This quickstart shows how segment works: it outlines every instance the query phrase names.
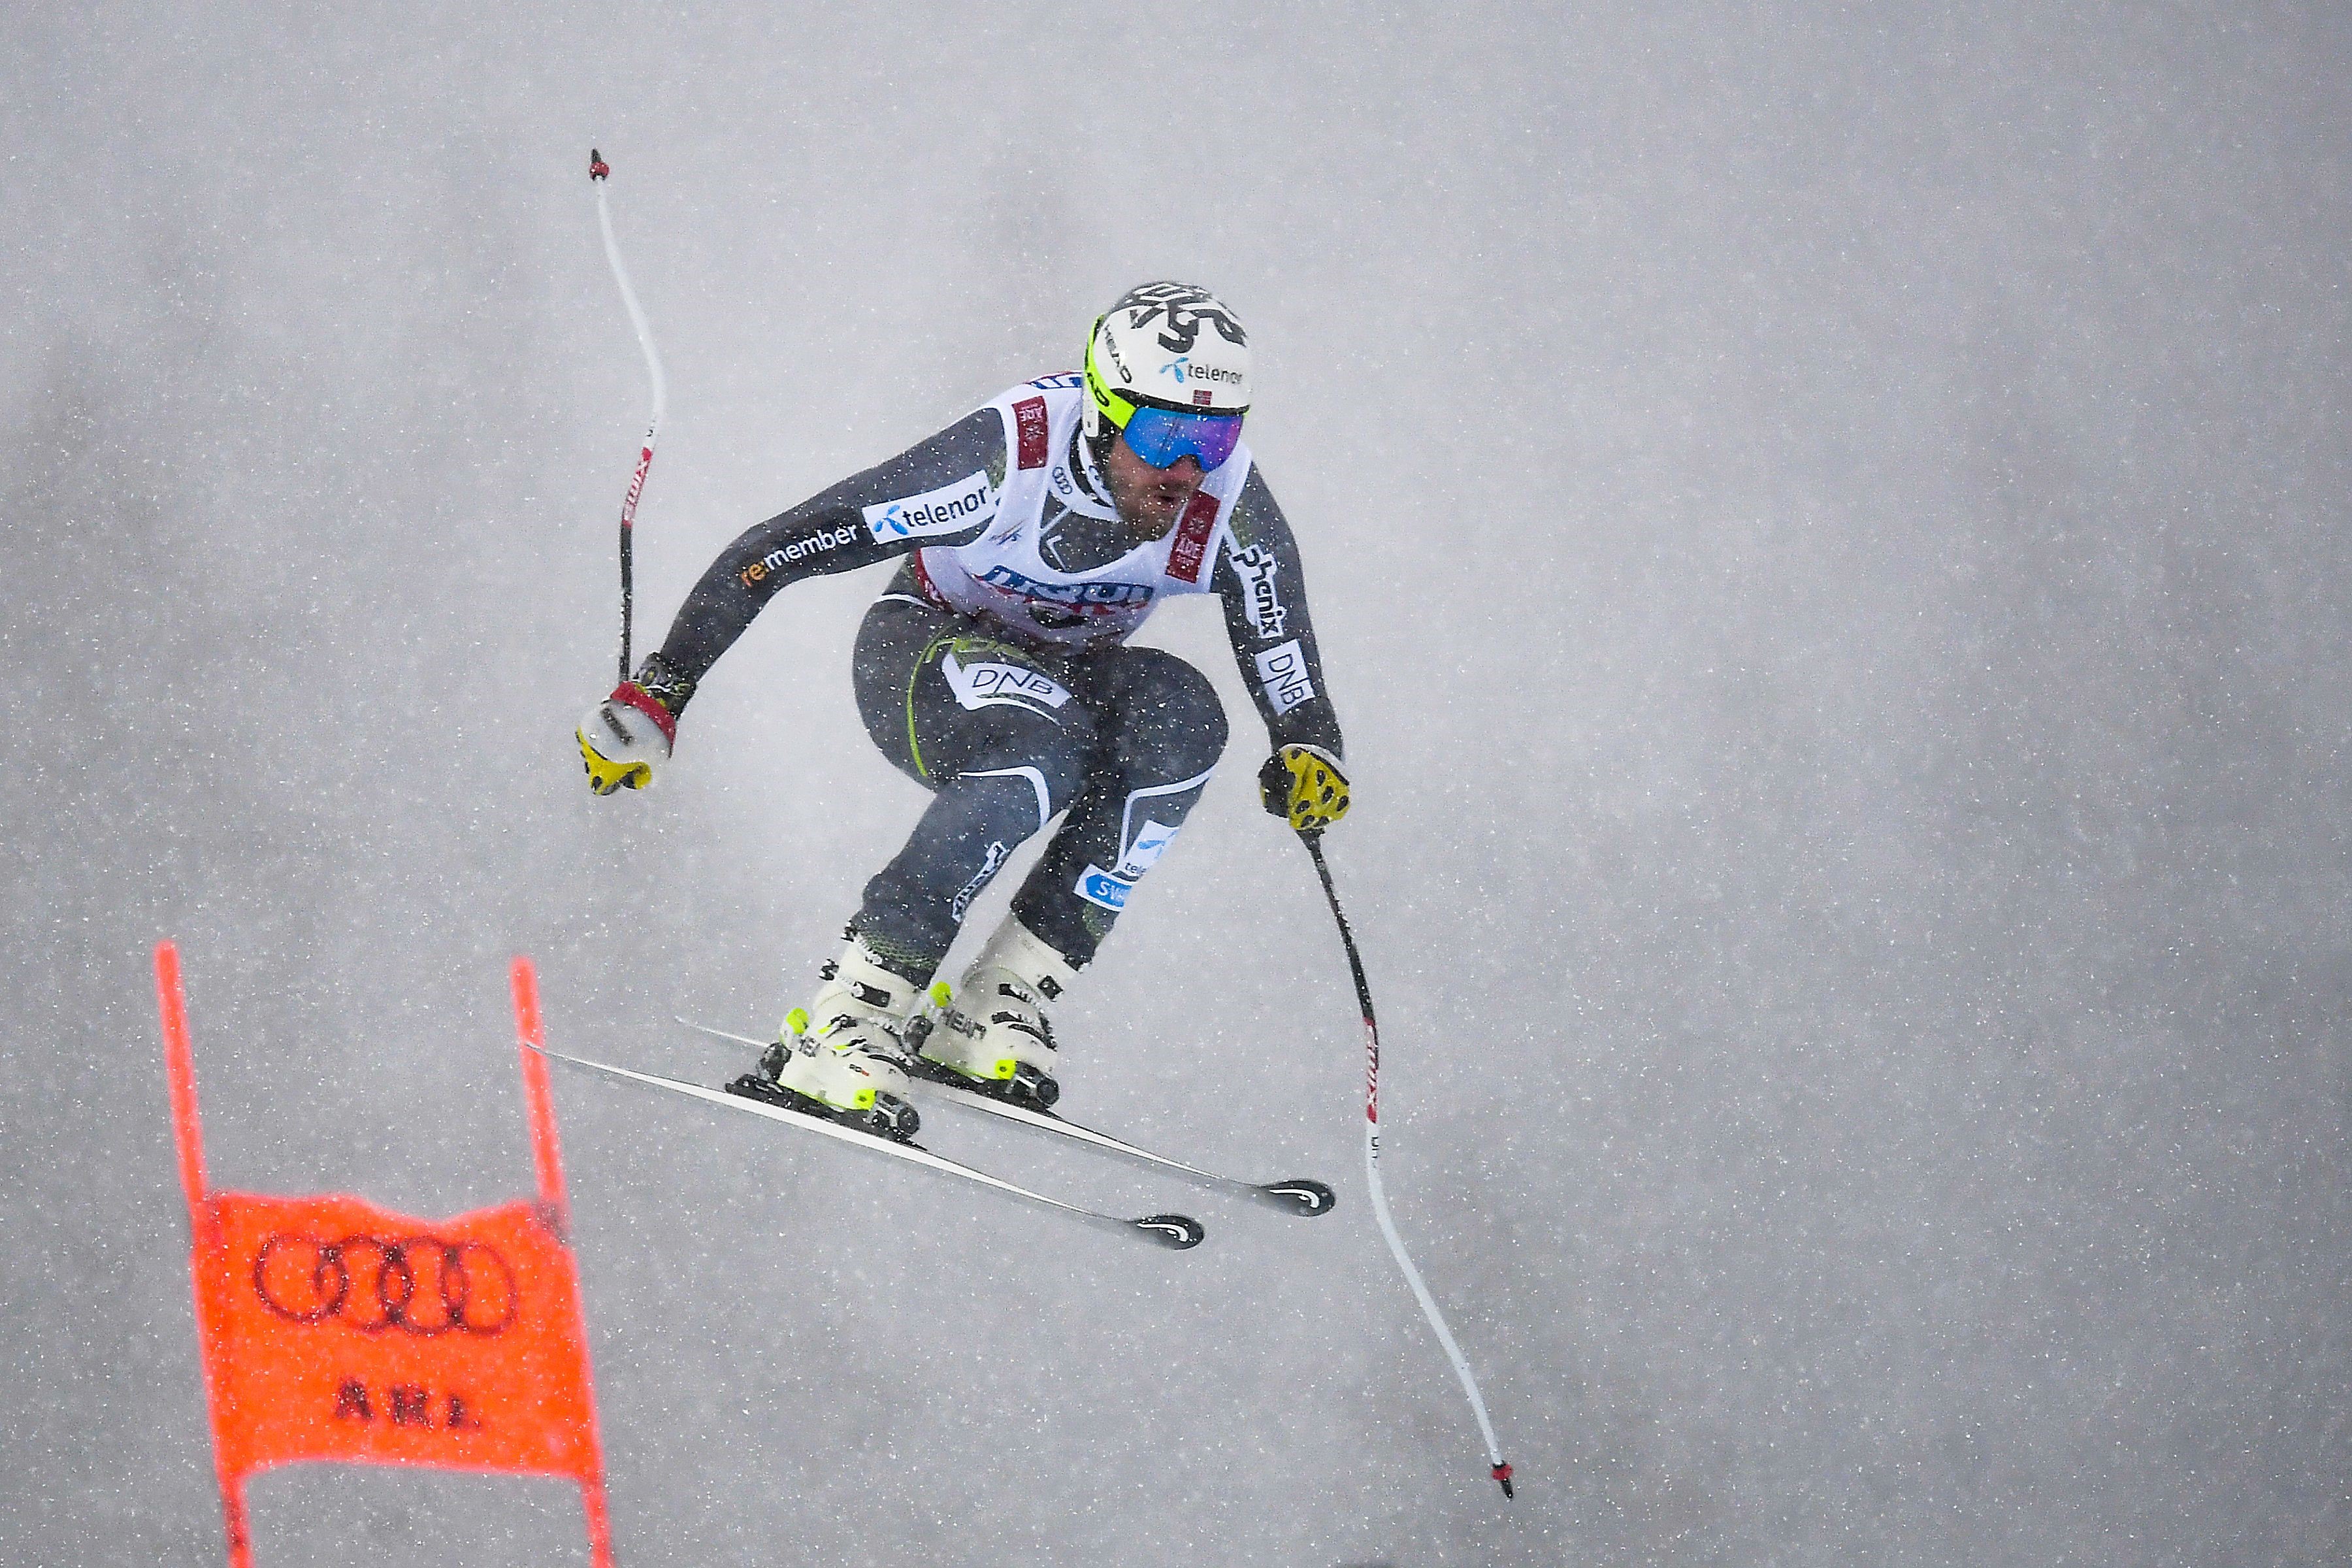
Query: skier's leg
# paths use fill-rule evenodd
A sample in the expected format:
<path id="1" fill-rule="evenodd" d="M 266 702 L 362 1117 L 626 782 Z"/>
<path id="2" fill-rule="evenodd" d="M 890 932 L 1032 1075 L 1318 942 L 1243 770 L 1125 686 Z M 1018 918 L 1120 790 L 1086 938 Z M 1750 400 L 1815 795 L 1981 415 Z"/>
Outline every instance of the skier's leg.
<path id="1" fill-rule="evenodd" d="M 1046 1012 L 1093 954 L 1139 880 L 1166 848 L 1204 786 L 1225 742 L 1223 712 L 1205 676 L 1158 649 L 1118 648 L 1083 659 L 1073 670 L 1073 685 L 1095 719 L 1096 747 L 1078 798 L 1013 902 L 1012 911 L 967 971 L 944 1017 L 920 1048 L 924 1061 L 1005 1097 L 1050 1106 L 1058 1096 L 1054 1040 Z"/>
<path id="2" fill-rule="evenodd" d="M 870 880 L 853 926 L 888 966 L 923 984 L 941 961 L 971 902 L 1019 845 L 1039 831 L 1076 795 L 1096 742 L 1094 718 L 1071 694 L 1065 660 L 990 637 L 971 622 L 905 596 L 887 595 L 869 612 L 858 638 L 855 672 L 859 707 L 870 736 L 898 767 L 933 789 L 935 796 L 898 854 Z"/>
<path id="3" fill-rule="evenodd" d="M 1181 660 L 1159 649 L 1119 647 L 1087 660 L 1076 681 L 1097 726 L 1093 760 L 1076 802 L 1013 902 L 1013 914 L 1076 968 L 1091 960 L 1140 878 L 1156 863 L 1199 798 L 1224 747 L 1226 718 L 1208 678 Z"/>
<path id="4" fill-rule="evenodd" d="M 935 790 L 934 798 L 899 853 L 870 880 L 839 952 L 822 971 L 823 985 L 808 1007 L 788 1015 L 766 1068 L 775 1087 L 834 1115 L 864 1119 L 877 1131 L 909 1136 L 917 1121 L 905 1104 L 904 1028 L 971 904 L 1016 846 L 1036 832 L 1076 794 L 1093 743 L 1092 719 L 1066 687 L 1061 661 L 1022 651 L 913 596 L 893 593 L 877 601 L 860 628 L 854 669 L 859 708 L 869 732 L 896 765 Z"/>

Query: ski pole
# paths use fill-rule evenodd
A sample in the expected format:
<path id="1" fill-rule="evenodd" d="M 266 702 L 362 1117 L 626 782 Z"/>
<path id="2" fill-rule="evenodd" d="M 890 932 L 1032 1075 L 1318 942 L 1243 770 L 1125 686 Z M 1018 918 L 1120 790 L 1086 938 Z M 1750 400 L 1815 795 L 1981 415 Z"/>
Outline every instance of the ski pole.
<path id="1" fill-rule="evenodd" d="M 1319 829 L 1298 833 L 1314 864 L 1341 937 L 1367 1035 L 1367 1070 L 1365 1163 L 1370 1203 L 1386 1242 L 1453 1366 L 1470 1402 L 1491 1461 L 1491 1476 L 1500 1486 L 1507 1499 L 1513 1497 L 1513 1469 L 1504 1458 L 1475 1375 L 1423 1280 L 1406 1252 L 1387 1203 L 1379 1165 L 1378 1085 L 1380 1059 L 1378 1026 L 1364 967 L 1319 842 Z"/>
<path id="2" fill-rule="evenodd" d="M 666 382 L 649 327 L 628 278 L 615 240 L 604 188 L 610 170 L 595 148 L 591 150 L 590 174 L 595 192 L 604 250 L 646 361 L 653 386 L 653 409 L 641 452 L 625 498 L 620 519 L 619 551 L 622 604 L 619 680 L 625 683 L 631 679 L 630 659 L 633 605 L 633 529 L 637 504 L 647 477 L 666 403 Z"/>

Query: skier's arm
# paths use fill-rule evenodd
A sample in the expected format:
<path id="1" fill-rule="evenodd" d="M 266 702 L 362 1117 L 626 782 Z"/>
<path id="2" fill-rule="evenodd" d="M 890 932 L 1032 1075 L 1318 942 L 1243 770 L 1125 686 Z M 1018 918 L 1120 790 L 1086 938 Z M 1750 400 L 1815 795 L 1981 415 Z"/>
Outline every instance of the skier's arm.
<path id="1" fill-rule="evenodd" d="M 891 459 L 849 478 L 743 533 L 717 558 L 688 595 L 657 655 L 661 676 L 688 694 L 779 590 L 803 579 L 856 569 L 923 546 L 961 544 L 978 537 L 993 519 L 996 493 L 1005 472 L 1005 435 L 1003 417 L 985 406 Z"/>
<path id="2" fill-rule="evenodd" d="M 1311 745 L 1326 751 L 1336 760 L 1343 754 L 1339 723 L 1324 682 L 1317 641 L 1308 613 L 1298 550 L 1290 528 L 1259 471 L 1251 472 L 1232 516 L 1233 545 L 1220 559 L 1213 580 L 1241 674 L 1265 722 L 1272 749 L 1277 752 L 1286 745 Z"/>

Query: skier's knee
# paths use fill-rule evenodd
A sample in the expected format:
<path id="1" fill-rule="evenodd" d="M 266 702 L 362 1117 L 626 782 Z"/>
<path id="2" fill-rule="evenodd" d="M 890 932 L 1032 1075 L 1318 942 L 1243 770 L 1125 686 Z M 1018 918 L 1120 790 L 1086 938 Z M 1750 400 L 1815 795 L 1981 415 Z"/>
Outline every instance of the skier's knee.
<path id="1" fill-rule="evenodd" d="M 967 787 L 982 783 L 998 786 L 1010 801 L 1018 801 L 1018 809 L 1008 808 L 1005 825 L 1020 842 L 1044 828 L 1048 821 L 1073 803 L 1083 783 L 1084 752 L 1058 747 L 1015 760 L 976 763 L 961 771 L 956 782 Z"/>
<path id="2" fill-rule="evenodd" d="M 1024 838 L 1072 805 L 1083 784 L 1088 763 L 1098 743 L 1093 718 L 1076 702 L 1066 700 L 1045 715 L 1016 704 L 983 706 L 971 715 L 975 733 L 956 773 L 959 779 L 1023 781 L 1032 792 L 1036 815 L 1021 828 Z"/>
<path id="3" fill-rule="evenodd" d="M 1131 764 L 1171 777 L 1192 777 L 1214 767 L 1227 742 L 1228 728 L 1225 712 L 1208 677 L 1186 662 L 1158 650 L 1137 649 L 1141 658 L 1130 710 Z"/>

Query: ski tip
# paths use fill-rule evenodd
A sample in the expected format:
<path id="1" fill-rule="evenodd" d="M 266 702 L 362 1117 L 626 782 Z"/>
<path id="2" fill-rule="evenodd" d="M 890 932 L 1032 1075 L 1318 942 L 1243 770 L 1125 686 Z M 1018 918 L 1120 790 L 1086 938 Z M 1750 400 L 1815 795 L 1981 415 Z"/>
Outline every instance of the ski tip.
<path id="1" fill-rule="evenodd" d="M 1313 1217 L 1330 1213 L 1336 1204 L 1336 1195 L 1328 1184 L 1308 1178 L 1296 1178 L 1258 1186 L 1255 1191 L 1271 1205 L 1300 1217 Z"/>
<path id="2" fill-rule="evenodd" d="M 1171 1214 L 1151 1215 L 1129 1222 L 1131 1227 L 1160 1246 L 1176 1250 L 1191 1249 L 1205 1240 L 1205 1227 L 1197 1220 L 1186 1215 Z"/>
<path id="3" fill-rule="evenodd" d="M 1492 1466 L 1491 1476 L 1499 1484 L 1507 1500 L 1514 1498 L 1513 1477 L 1513 1468 L 1508 1462 L 1501 1462 Z"/>

